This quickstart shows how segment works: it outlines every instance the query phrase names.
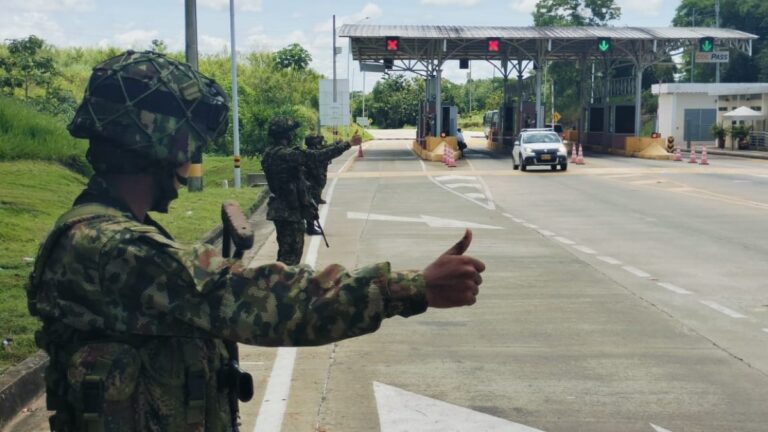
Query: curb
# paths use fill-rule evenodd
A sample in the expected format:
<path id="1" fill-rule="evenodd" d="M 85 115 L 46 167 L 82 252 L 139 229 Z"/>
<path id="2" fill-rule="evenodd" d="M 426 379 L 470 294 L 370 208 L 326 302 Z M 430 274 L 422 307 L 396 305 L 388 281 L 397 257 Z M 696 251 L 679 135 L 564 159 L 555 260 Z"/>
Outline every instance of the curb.
<path id="1" fill-rule="evenodd" d="M 44 376 L 45 369 L 48 364 L 48 356 L 42 350 L 11 368 L 0 376 L 0 427 L 2 427 L 15 417 L 23 407 L 43 392 L 45 387 Z"/>
<path id="2" fill-rule="evenodd" d="M 18 364 L 10 368 L 0 376 L 0 428 L 4 427 L 10 421 L 29 403 L 45 391 L 44 371 L 48 364 L 48 355 L 41 350 Z M 255 201 L 245 212 L 249 219 L 266 201 L 269 195 L 268 187 L 263 187 Z M 223 228 L 221 223 L 201 237 L 201 242 L 208 244 L 214 244 L 222 235 Z"/>

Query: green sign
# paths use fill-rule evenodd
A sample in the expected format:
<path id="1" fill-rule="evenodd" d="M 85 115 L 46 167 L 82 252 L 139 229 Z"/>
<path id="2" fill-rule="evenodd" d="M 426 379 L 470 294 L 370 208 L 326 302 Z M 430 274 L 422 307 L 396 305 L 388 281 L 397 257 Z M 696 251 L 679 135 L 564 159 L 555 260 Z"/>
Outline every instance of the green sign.
<path id="1" fill-rule="evenodd" d="M 609 38 L 600 38 L 599 37 L 597 46 L 600 52 L 603 53 L 607 53 L 611 48 L 611 39 Z"/>
<path id="2" fill-rule="evenodd" d="M 714 48 L 714 39 L 711 37 L 707 37 L 699 39 L 699 51 L 701 52 L 710 53 L 708 52 L 713 52 Z"/>

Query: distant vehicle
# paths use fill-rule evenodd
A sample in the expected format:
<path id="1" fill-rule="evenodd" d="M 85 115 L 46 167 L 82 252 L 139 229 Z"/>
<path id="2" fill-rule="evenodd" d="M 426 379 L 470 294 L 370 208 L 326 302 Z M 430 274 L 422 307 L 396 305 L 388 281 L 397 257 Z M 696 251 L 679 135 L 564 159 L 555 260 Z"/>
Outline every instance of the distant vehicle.
<path id="1" fill-rule="evenodd" d="M 540 129 L 523 129 L 517 138 L 512 149 L 513 165 L 513 169 L 520 169 L 525 172 L 529 166 L 549 166 L 552 171 L 556 170 L 558 165 L 562 171 L 567 170 L 568 161 L 567 156 L 567 150 L 563 144 L 559 135 L 551 128 L 544 128 Z"/>
<path id="2" fill-rule="evenodd" d="M 494 131 L 498 130 L 499 126 L 499 110 L 492 110 L 485 113 L 483 120 L 484 134 L 486 139 L 492 136 Z"/>

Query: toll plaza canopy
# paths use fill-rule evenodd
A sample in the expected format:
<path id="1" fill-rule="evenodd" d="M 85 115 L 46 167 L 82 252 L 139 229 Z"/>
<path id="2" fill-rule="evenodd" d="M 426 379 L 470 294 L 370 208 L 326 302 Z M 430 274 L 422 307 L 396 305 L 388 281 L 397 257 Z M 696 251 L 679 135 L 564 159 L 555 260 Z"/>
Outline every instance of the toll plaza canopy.
<path id="1" fill-rule="evenodd" d="M 437 82 L 436 105 L 441 107 L 439 86 L 443 64 L 449 60 L 459 60 L 464 68 L 469 60 L 484 60 L 492 64 L 505 80 L 503 101 L 507 101 L 507 80 L 513 73 L 517 74 L 519 87 L 524 70 L 531 65 L 536 72 L 536 125 L 541 128 L 544 116 L 541 101 L 541 73 L 543 64 L 552 60 L 574 60 L 574 66 L 580 69 L 584 86 L 588 64 L 601 63 L 606 70 L 621 62 L 633 64 L 635 73 L 635 135 L 640 134 L 641 92 L 642 73 L 649 66 L 669 60 L 670 55 L 688 49 L 714 53 L 720 50 L 732 49 L 751 55 L 753 41 L 758 36 L 732 29 L 701 27 L 666 27 L 650 28 L 628 27 L 534 27 L 407 25 L 358 25 L 342 25 L 338 36 L 349 38 L 353 60 L 361 62 L 361 70 L 400 70 L 419 74 Z M 582 108 L 584 105 L 584 91 L 580 90 Z M 438 108 L 436 115 L 439 125 L 441 113 Z M 583 126 L 582 118 L 579 123 L 580 133 Z"/>
<path id="2" fill-rule="evenodd" d="M 503 58 L 512 60 L 573 59 L 585 56 L 591 57 L 602 56 L 608 51 L 599 49 L 598 42 L 606 38 L 610 46 L 610 53 L 613 58 L 635 59 L 645 53 L 657 53 L 664 57 L 675 51 L 694 45 L 703 38 L 713 38 L 714 47 L 736 49 L 751 55 L 752 41 L 758 36 L 732 29 L 700 27 L 671 27 L 649 28 L 625 27 L 539 27 L 388 25 L 343 25 L 338 36 L 350 38 L 353 59 L 361 62 L 380 61 L 386 58 L 398 60 L 499 60 Z M 489 51 L 490 39 L 499 39 L 498 51 Z M 395 46 L 387 44 L 387 38 L 399 38 Z"/>

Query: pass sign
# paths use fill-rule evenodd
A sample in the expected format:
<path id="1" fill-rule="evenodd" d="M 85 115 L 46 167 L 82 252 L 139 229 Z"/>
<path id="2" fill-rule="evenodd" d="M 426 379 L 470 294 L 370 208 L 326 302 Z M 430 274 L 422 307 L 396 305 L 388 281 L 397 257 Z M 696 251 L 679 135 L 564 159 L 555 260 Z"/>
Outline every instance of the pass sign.
<path id="1" fill-rule="evenodd" d="M 729 63 L 729 51 L 718 51 L 714 52 L 696 52 L 696 62 L 701 63 Z"/>

